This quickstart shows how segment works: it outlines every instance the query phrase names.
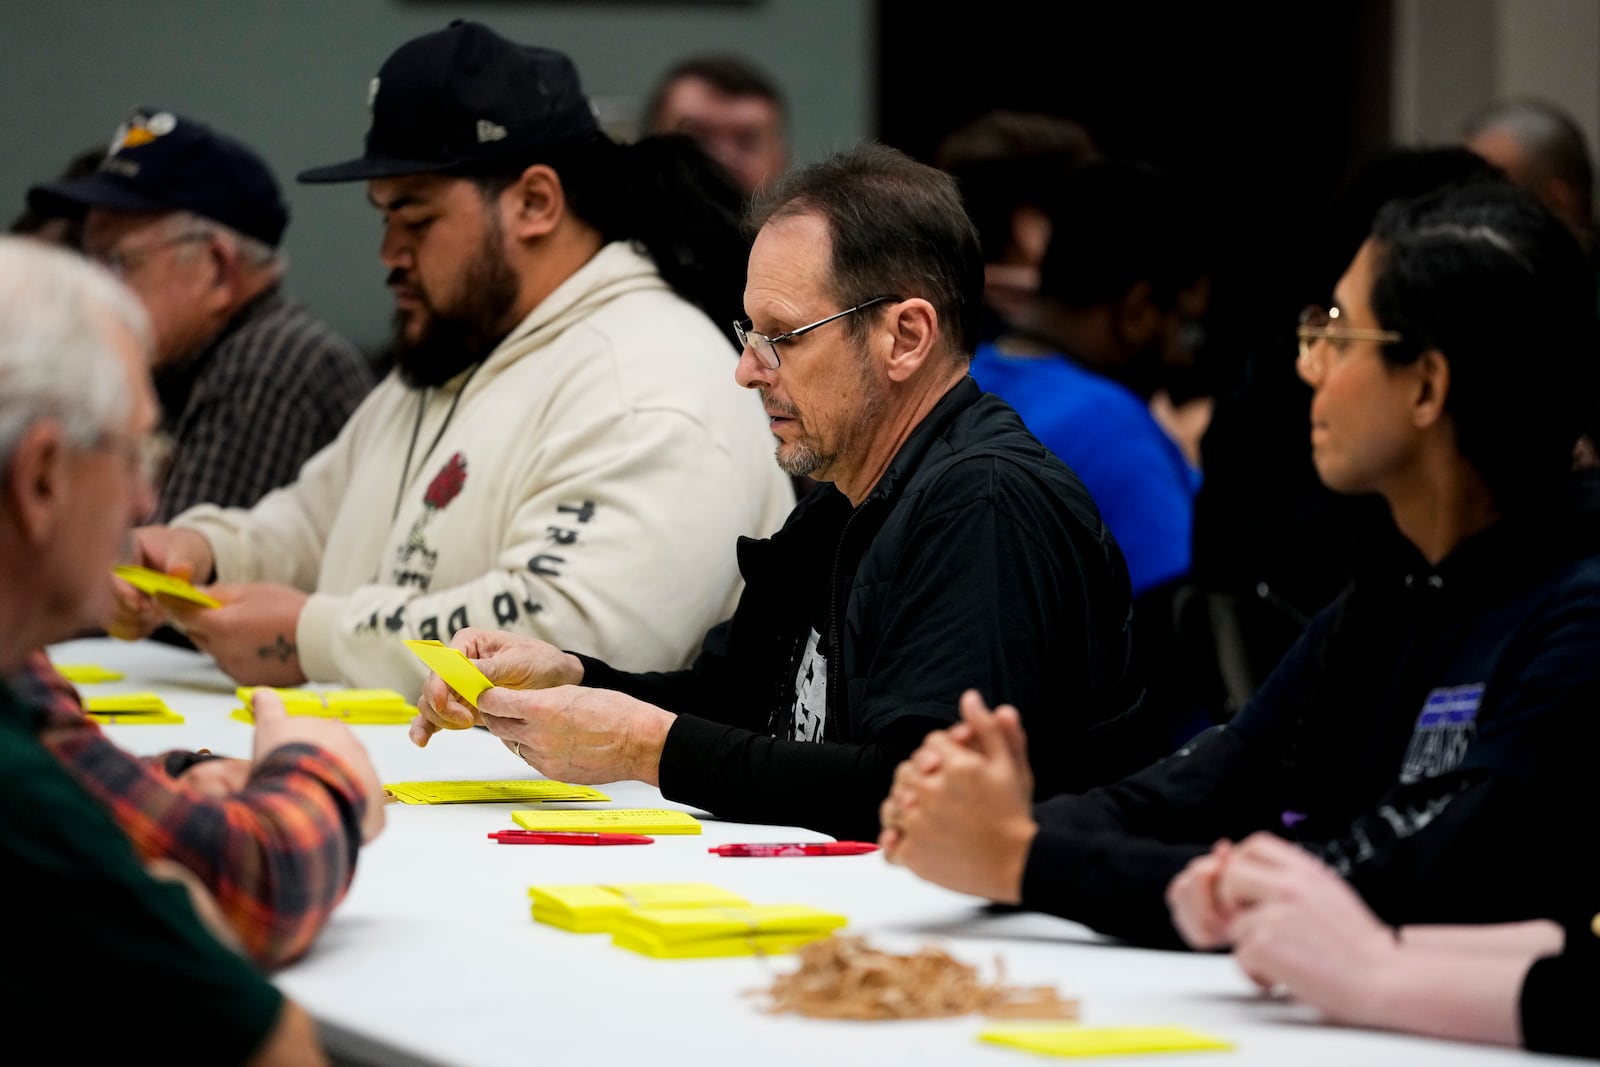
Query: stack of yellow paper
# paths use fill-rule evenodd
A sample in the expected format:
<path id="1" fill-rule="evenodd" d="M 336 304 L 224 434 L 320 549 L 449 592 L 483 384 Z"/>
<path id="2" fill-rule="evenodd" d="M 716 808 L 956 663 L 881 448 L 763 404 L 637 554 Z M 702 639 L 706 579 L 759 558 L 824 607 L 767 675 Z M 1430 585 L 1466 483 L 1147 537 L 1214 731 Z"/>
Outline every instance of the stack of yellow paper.
<path id="1" fill-rule="evenodd" d="M 507 802 L 606 801 L 608 796 L 588 786 L 574 785 L 552 780 L 536 779 L 532 780 L 468 781 L 417 781 L 386 784 L 384 789 L 395 799 L 408 804 L 429 804 Z"/>
<path id="2" fill-rule="evenodd" d="M 1178 1026 L 1092 1027 L 1070 1025 L 1066 1026 L 1007 1026 L 987 1028 L 978 1034 L 980 1041 L 1047 1055 L 1079 1057 L 1124 1054 L 1193 1051 L 1231 1050 L 1237 1047 L 1231 1042 Z"/>
<path id="3" fill-rule="evenodd" d="M 275 690 L 282 699 L 289 714 L 335 718 L 357 724 L 409 724 L 418 712 L 399 692 L 388 689 L 353 689 L 323 690 L 279 688 Z M 255 687 L 239 687 L 235 692 L 245 706 L 234 710 L 231 717 L 244 722 L 254 722 L 251 708 Z"/>
<path id="4" fill-rule="evenodd" d="M 514 811 L 511 819 L 527 830 L 554 832 L 619 832 L 649 835 L 668 834 L 700 834 L 702 829 L 698 820 L 684 811 L 657 809 L 604 809 L 588 810 Z"/>
<path id="5" fill-rule="evenodd" d="M 637 906 L 656 910 L 680 908 L 735 907 L 749 906 L 747 900 L 720 887 L 699 883 L 627 883 L 610 885 L 581 884 L 539 885 L 530 887 L 529 894 L 532 899 L 532 916 L 537 921 L 578 933 L 609 932 L 620 917 Z"/>
<path id="6" fill-rule="evenodd" d="M 87 698 L 84 702 L 84 708 L 89 718 L 101 723 L 121 725 L 182 724 L 185 720 L 183 716 L 173 711 L 158 694 L 151 692 L 139 692 Z"/>
<path id="7" fill-rule="evenodd" d="M 120 672 L 94 664 L 54 664 L 55 669 L 69 682 L 75 685 L 97 684 L 122 680 L 124 675 Z"/>
<path id="8" fill-rule="evenodd" d="M 642 907 L 628 910 L 615 919 L 612 928 L 613 944 L 656 958 L 704 958 L 781 953 L 829 936 L 847 923 L 846 917 L 804 905 L 773 904 L 736 907 L 665 908 Z"/>

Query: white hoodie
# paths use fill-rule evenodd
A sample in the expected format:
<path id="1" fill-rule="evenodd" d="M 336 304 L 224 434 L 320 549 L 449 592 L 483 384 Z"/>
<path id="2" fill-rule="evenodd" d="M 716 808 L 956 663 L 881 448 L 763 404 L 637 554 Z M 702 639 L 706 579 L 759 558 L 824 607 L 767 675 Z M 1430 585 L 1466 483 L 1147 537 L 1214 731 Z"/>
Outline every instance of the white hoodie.
<path id="1" fill-rule="evenodd" d="M 250 510 L 192 507 L 171 523 L 203 533 L 213 548 L 218 582 L 271 581 L 312 592 L 297 622 L 297 649 L 307 679 L 418 693 L 426 671 L 399 639 L 417 637 L 445 640 L 465 625 L 513 630 L 596 656 L 626 670 L 673 670 L 691 661 L 707 628 L 731 614 L 740 586 L 734 549 L 738 535 L 767 536 L 780 527 L 794 502 L 790 480 L 774 464 L 772 439 L 758 397 L 736 386 L 732 345 L 706 316 L 671 291 L 648 258 L 624 243 L 612 243 L 547 297 L 478 368 L 424 393 L 390 375 L 367 397 L 332 443 L 305 463 L 295 482 L 266 496 Z"/>

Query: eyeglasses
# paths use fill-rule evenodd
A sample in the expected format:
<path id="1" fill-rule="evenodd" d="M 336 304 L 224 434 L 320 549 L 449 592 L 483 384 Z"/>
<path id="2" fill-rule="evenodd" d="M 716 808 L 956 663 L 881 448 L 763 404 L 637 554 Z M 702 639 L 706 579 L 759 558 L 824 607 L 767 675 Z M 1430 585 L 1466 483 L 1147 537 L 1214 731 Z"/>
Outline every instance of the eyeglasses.
<path id="1" fill-rule="evenodd" d="M 1340 308 L 1327 309 L 1311 304 L 1300 313 L 1296 334 L 1298 341 L 1298 358 L 1304 368 L 1313 373 L 1320 373 L 1324 366 L 1313 349 L 1316 343 L 1324 340 L 1338 344 L 1351 341 L 1365 341 L 1392 343 L 1403 339 L 1402 334 L 1389 330 L 1339 326 Z"/>
<path id="2" fill-rule="evenodd" d="M 130 248 L 113 247 L 91 255 L 115 275 L 122 278 L 126 278 L 135 264 L 161 248 L 211 239 L 211 233 L 202 229 L 175 234 Z"/>
<path id="3" fill-rule="evenodd" d="M 751 329 L 749 319 L 733 322 L 734 333 L 741 346 L 750 348 L 767 369 L 779 369 L 780 361 L 776 345 L 781 342 L 791 340 L 817 328 L 861 310 L 886 301 L 898 301 L 904 298 L 892 295 L 884 295 L 871 298 L 847 309 L 796 329 L 771 337 Z"/>
<path id="4" fill-rule="evenodd" d="M 130 475 L 136 476 L 151 484 L 158 484 L 165 473 L 171 445 L 165 438 L 155 434 L 148 434 L 133 438 L 109 430 L 87 447 L 88 451 L 104 452 L 115 456 L 121 460 Z"/>

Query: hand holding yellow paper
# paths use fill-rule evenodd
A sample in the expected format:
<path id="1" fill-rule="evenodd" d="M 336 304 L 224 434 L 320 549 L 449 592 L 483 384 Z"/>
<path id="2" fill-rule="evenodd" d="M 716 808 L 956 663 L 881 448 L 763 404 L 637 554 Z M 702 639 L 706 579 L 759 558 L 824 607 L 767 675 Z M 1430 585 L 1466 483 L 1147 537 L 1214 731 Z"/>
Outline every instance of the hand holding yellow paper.
<path id="1" fill-rule="evenodd" d="M 169 597 L 187 601 L 209 608 L 222 607 L 221 602 L 204 593 L 188 582 L 175 576 L 136 565 L 117 565 L 112 572 L 141 591 L 152 595 Z"/>
<path id="2" fill-rule="evenodd" d="M 476 710 L 478 697 L 486 690 L 493 687 L 493 683 L 461 652 L 437 641 L 407 639 L 404 643 L 422 662 Z"/>

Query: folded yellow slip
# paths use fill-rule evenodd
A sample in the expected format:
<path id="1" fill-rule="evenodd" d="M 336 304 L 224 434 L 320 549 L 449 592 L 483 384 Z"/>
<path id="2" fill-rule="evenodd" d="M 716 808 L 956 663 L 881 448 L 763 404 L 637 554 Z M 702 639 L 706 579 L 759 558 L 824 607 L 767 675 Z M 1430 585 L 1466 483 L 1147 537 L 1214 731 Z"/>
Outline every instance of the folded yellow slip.
<path id="1" fill-rule="evenodd" d="M 536 831 L 625 832 L 650 835 L 661 834 L 699 834 L 703 831 L 698 820 L 686 812 L 675 810 L 651 809 L 602 809 L 590 810 L 513 811 L 512 820 L 523 828 Z"/>
<path id="2" fill-rule="evenodd" d="M 384 788 L 395 799 L 408 804 L 426 804 L 510 802 L 609 801 L 609 796 L 591 787 L 543 779 L 526 780 L 458 781 L 417 781 L 386 784 Z"/>
<path id="3" fill-rule="evenodd" d="M 148 724 L 180 724 L 185 721 L 183 716 L 173 711 L 158 694 L 143 692 L 85 698 L 84 709 L 90 719 L 105 724 L 129 725 Z"/>
<path id="4" fill-rule="evenodd" d="M 810 942 L 827 937 L 847 923 L 846 917 L 804 905 L 777 904 L 730 907 L 671 908 L 642 907 L 628 910 L 615 919 L 612 929 L 614 945 L 659 958 L 705 958 L 786 952 Z"/>
<path id="5" fill-rule="evenodd" d="M 185 600 L 210 608 L 221 607 L 221 602 L 201 591 L 183 579 L 144 567 L 133 565 L 119 565 L 113 568 L 114 574 L 143 592 Z"/>
<path id="6" fill-rule="evenodd" d="M 69 682 L 75 685 L 95 684 L 122 680 L 125 676 L 120 672 L 92 664 L 54 664 L 55 669 Z"/>
<path id="7" fill-rule="evenodd" d="M 980 1041 L 1047 1055 L 1086 1057 L 1091 1056 L 1167 1052 L 1232 1050 L 1237 1046 L 1232 1042 L 1179 1026 L 1093 1027 L 1068 1025 L 1064 1026 L 1003 1026 L 986 1028 L 978 1035 Z"/>
<path id="8" fill-rule="evenodd" d="M 436 641 L 407 639 L 404 643 L 422 662 L 470 705 L 476 709 L 479 696 L 488 689 L 493 687 L 493 683 L 460 651 Z"/>
<path id="9" fill-rule="evenodd" d="M 750 904 L 746 899 L 717 886 L 701 883 L 625 883 L 609 885 L 589 884 L 534 885 L 528 890 L 532 901 L 532 916 L 537 921 L 578 933 L 610 931 L 618 918 L 634 907 L 665 908 L 695 908 L 711 906 L 740 907 Z"/>

